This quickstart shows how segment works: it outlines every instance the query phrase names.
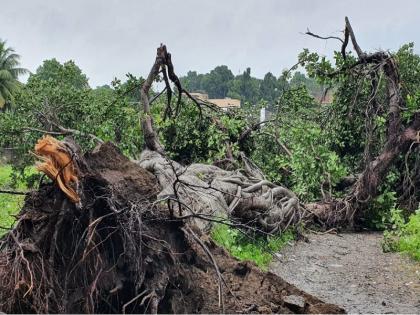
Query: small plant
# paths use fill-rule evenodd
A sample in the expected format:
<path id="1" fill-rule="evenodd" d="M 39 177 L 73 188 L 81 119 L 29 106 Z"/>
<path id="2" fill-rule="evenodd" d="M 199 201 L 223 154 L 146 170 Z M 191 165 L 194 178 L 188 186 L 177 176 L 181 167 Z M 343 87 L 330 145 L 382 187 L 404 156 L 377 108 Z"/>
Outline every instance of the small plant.
<path id="1" fill-rule="evenodd" d="M 402 211 L 396 208 L 397 197 L 395 191 L 385 191 L 374 199 L 371 203 L 369 211 L 366 212 L 366 225 L 371 228 L 377 230 L 396 230 L 397 228 L 392 227 L 399 223 L 402 217 Z"/>
<path id="2" fill-rule="evenodd" d="M 255 262 L 261 269 L 266 270 L 273 257 L 273 253 L 277 252 L 289 242 L 294 239 L 294 234 L 292 230 L 288 230 L 279 235 L 266 237 L 258 236 L 254 238 L 246 237 L 239 229 L 232 228 L 225 224 L 217 224 L 213 229 L 211 235 L 214 241 L 219 245 L 223 247 L 231 254 L 240 260 L 249 260 Z"/>
<path id="3" fill-rule="evenodd" d="M 388 225 L 388 229 L 384 231 L 384 239 L 382 243 L 382 247 L 384 252 L 393 252 L 398 251 L 399 247 L 399 237 L 401 236 L 403 227 L 405 222 L 402 214 L 403 210 L 393 207 L 389 211 Z"/>

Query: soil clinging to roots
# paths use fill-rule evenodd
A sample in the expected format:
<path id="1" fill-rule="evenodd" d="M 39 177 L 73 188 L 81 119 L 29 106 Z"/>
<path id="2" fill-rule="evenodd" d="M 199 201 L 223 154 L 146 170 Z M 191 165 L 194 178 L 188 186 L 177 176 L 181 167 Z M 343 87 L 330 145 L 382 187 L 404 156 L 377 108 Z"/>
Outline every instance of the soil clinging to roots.
<path id="1" fill-rule="evenodd" d="M 243 312 L 254 313 L 342 313 L 342 309 L 334 305 L 327 304 L 289 284 L 273 274 L 260 271 L 251 263 L 237 261 L 188 221 L 171 216 L 165 202 L 157 201 L 157 196 L 161 189 L 155 176 L 143 168 L 124 157 L 113 144 L 106 143 L 81 157 L 76 149 L 71 154 L 78 169 L 77 194 L 81 201 L 72 203 L 55 182 L 42 184 L 38 190 L 29 194 L 19 215 L 17 225 L 0 240 L 0 311 L 8 313 L 216 313 L 224 312 L 233 313 Z M 74 143 L 66 148 L 76 148 Z"/>

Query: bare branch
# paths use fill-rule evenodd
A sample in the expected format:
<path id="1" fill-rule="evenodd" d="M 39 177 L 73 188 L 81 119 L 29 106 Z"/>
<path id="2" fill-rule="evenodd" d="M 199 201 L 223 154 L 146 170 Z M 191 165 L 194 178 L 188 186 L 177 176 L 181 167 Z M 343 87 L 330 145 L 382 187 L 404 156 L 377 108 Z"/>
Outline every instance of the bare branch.
<path id="1" fill-rule="evenodd" d="M 164 61 L 161 56 L 161 52 L 164 46 L 162 44 L 157 50 L 156 58 L 147 78 L 143 84 L 140 90 L 141 94 L 141 101 L 143 108 L 144 114 L 141 119 L 141 123 L 144 135 L 145 144 L 148 149 L 159 152 L 160 153 L 164 153 L 164 148 L 158 139 L 158 137 L 153 127 L 153 121 L 151 115 L 150 108 L 149 95 L 149 91 L 154 81 L 158 75 L 160 68 Z"/>
<path id="2" fill-rule="evenodd" d="M 20 195 L 29 195 L 29 192 L 11 191 L 13 190 L 0 190 L 0 194 L 5 194 Z"/>
<path id="3" fill-rule="evenodd" d="M 360 59 L 364 59 L 365 55 L 365 54 L 361 49 L 356 40 L 356 38 L 351 25 L 349 21 L 348 17 L 345 17 L 345 26 L 346 32 L 348 32 L 350 36 L 353 46 L 357 54 Z M 344 45 L 344 42 L 343 43 Z"/>
<path id="4" fill-rule="evenodd" d="M 334 39 L 338 40 L 344 44 L 344 42 L 341 38 L 334 36 L 325 36 L 327 37 L 320 36 L 311 32 L 308 28 L 307 31 L 305 34 L 316 38 L 326 40 L 330 39 Z"/>

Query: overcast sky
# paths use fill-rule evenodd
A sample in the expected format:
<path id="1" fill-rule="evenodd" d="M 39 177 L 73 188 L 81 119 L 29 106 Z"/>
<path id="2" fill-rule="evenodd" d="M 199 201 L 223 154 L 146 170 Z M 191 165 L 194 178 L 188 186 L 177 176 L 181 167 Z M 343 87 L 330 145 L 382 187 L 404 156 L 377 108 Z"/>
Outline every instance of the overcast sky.
<path id="1" fill-rule="evenodd" d="M 125 72 L 146 76 L 153 62 L 156 48 L 161 42 L 166 44 L 172 54 L 176 72 L 182 76 L 189 70 L 195 70 L 202 73 L 207 72 L 218 65 L 226 64 L 236 75 L 249 66 L 253 76 L 261 77 L 269 71 L 278 76 L 283 69 L 295 63 L 297 54 L 305 47 L 326 55 L 338 47 L 339 42 L 318 40 L 301 34 L 307 27 L 316 34 L 341 36 L 345 15 L 349 17 L 363 50 L 389 49 L 396 50 L 403 44 L 411 41 L 420 45 L 420 1 L 414 0 L 389 1 L 353 0 L 344 1 L 336 0 L 311 1 L 297 0 L 231 0 L 181 0 L 137 0 L 75 0 L 69 1 L 47 0 L 14 0 L 0 2 L 0 38 L 6 40 L 22 57 L 22 65 L 33 72 L 46 59 L 55 57 L 60 61 L 74 60 L 89 78 L 91 86 L 107 84 L 115 77 L 124 78 Z"/>

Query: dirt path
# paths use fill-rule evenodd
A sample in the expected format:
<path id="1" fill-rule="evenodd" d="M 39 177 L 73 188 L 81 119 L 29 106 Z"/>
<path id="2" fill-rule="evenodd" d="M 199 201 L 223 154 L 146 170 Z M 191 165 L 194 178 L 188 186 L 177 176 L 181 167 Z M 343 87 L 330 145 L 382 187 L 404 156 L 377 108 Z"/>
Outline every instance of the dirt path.
<path id="1" fill-rule="evenodd" d="M 272 271 L 286 280 L 294 284 L 299 288 L 322 299 L 326 302 L 340 305 L 350 313 L 420 313 L 420 265 L 395 253 L 383 253 L 381 247 L 382 234 L 378 233 L 334 234 L 319 235 L 313 234 L 309 235 L 309 243 L 301 241 L 284 249 L 270 267 Z"/>

